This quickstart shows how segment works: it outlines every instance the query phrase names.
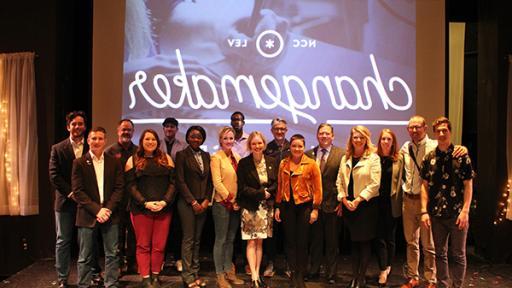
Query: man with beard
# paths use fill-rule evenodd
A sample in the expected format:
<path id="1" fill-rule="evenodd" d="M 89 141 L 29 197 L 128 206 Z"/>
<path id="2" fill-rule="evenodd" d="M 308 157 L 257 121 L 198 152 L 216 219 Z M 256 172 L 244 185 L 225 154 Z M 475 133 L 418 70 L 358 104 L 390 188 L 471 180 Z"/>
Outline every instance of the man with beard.
<path id="1" fill-rule="evenodd" d="M 119 204 L 119 208 L 118 210 L 120 222 L 119 223 L 119 239 L 120 263 L 121 271 L 126 269 L 126 273 L 131 274 L 137 273 L 137 269 L 135 256 L 136 246 L 135 235 L 131 224 L 130 215 L 127 209 L 129 195 L 128 191 L 124 191 L 122 200 Z M 123 169 L 129 157 L 135 153 L 138 147 L 132 141 L 134 130 L 134 123 L 129 119 L 123 119 L 118 122 L 117 131 L 118 138 L 116 143 L 113 144 L 105 150 L 105 153 L 115 158 L 120 159 Z M 126 262 L 126 268 L 124 266 Z"/>

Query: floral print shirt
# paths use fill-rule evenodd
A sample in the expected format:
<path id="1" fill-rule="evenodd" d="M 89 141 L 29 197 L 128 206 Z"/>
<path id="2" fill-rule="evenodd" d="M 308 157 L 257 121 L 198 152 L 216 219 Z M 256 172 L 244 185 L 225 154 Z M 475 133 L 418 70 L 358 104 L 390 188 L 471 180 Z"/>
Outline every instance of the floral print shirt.
<path id="1" fill-rule="evenodd" d="M 454 148 L 453 143 L 446 151 L 442 151 L 437 148 L 426 155 L 422 163 L 421 172 L 420 172 L 422 179 L 428 182 L 428 196 L 429 194 L 428 211 L 430 216 L 448 218 L 458 217 L 463 207 L 464 197 L 464 181 L 474 178 L 474 173 L 471 162 L 470 157 L 467 155 L 461 157 L 455 158 L 452 155 Z"/>

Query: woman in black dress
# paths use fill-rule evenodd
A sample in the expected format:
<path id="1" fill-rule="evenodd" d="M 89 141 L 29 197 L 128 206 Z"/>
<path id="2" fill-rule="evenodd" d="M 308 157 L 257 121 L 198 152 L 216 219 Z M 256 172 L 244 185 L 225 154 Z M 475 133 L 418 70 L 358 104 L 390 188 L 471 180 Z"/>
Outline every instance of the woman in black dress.
<path id="1" fill-rule="evenodd" d="M 365 126 L 356 126 L 351 129 L 350 136 L 348 140 L 346 153 L 343 157 L 340 165 L 337 182 L 338 194 L 338 201 L 343 202 L 343 216 L 345 225 L 349 231 L 352 243 L 352 279 L 350 283 L 347 287 L 351 288 L 360 287 L 366 287 L 366 273 L 371 255 L 371 240 L 375 238 L 377 226 L 378 208 L 376 198 L 379 194 L 379 187 L 381 174 L 381 170 L 379 156 L 373 151 L 375 150 L 370 138 L 370 132 Z"/>

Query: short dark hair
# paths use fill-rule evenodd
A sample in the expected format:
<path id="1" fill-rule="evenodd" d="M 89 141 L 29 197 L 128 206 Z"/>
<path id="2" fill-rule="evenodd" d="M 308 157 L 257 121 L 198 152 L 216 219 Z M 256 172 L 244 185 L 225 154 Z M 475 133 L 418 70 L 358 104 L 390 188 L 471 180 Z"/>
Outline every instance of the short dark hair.
<path id="1" fill-rule="evenodd" d="M 432 125 L 433 127 L 433 132 L 436 132 L 437 127 L 442 124 L 447 124 L 449 130 L 451 133 L 451 123 L 449 119 L 443 116 L 439 117 L 435 120 L 434 121 Z"/>
<path id="2" fill-rule="evenodd" d="M 178 127 L 179 123 L 176 118 L 172 117 L 167 117 L 162 124 L 162 126 L 166 126 L 167 124 L 171 124 L 177 127 Z"/>
<path id="3" fill-rule="evenodd" d="M 85 112 L 80 110 L 78 111 L 72 111 L 67 114 L 65 118 L 66 118 L 66 126 L 69 126 L 72 121 L 77 117 L 79 116 L 82 117 L 85 123 L 87 122 L 87 118 Z"/>
<path id="4" fill-rule="evenodd" d="M 93 128 L 89 131 L 88 135 L 89 135 L 94 132 L 101 132 L 106 135 L 107 134 L 106 129 L 100 126 L 97 126 Z"/>
<path id="5" fill-rule="evenodd" d="M 305 137 L 301 134 L 294 134 L 290 139 L 290 144 L 295 140 L 302 140 L 302 141 L 305 147 L 306 142 L 305 144 Z"/>
<path id="6" fill-rule="evenodd" d="M 188 137 L 190 133 L 194 130 L 199 131 L 203 138 L 203 142 L 200 144 L 203 144 L 205 142 L 206 138 L 206 132 L 204 128 L 200 126 L 196 125 L 189 127 L 186 132 L 186 138 L 185 138 L 187 143 L 189 144 Z"/>
<path id="7" fill-rule="evenodd" d="M 242 118 L 242 121 L 245 121 L 245 117 L 243 113 L 239 111 L 236 111 L 232 113 L 230 119 L 232 119 L 235 115 L 239 114 Z"/>
<path id="8" fill-rule="evenodd" d="M 134 126 L 134 124 L 132 120 L 127 118 L 123 118 L 125 119 L 122 119 L 119 121 L 117 126 L 119 126 L 124 122 L 129 122 L 133 128 Z"/>
<path id="9" fill-rule="evenodd" d="M 325 127 L 329 127 L 331 131 L 332 134 L 334 134 L 334 130 L 332 125 L 328 123 L 322 123 L 318 126 L 317 131 L 317 135 L 318 133 L 319 132 L 321 128 Z"/>

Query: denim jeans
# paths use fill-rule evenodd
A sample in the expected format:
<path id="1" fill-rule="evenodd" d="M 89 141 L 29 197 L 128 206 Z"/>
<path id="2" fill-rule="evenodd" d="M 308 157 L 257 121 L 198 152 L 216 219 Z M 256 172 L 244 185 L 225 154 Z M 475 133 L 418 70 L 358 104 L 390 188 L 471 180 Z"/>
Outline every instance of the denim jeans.
<path id="1" fill-rule="evenodd" d="M 56 234 L 56 238 L 55 253 L 56 261 L 55 265 L 59 281 L 62 280 L 66 281 L 69 275 L 70 269 L 71 243 L 73 238 L 74 226 L 76 214 L 75 212 L 59 212 L 55 211 Z"/>
<path id="2" fill-rule="evenodd" d="M 79 245 L 80 249 L 78 261 L 78 287 L 90 287 L 92 276 L 93 275 L 92 270 L 95 260 L 93 255 L 94 247 L 93 243 L 96 241 L 96 233 L 101 233 L 105 255 L 105 287 L 118 287 L 119 269 L 118 242 L 118 225 L 109 223 L 108 222 L 103 224 L 97 224 L 94 228 L 78 227 Z"/>
<path id="3" fill-rule="evenodd" d="M 432 229 L 436 253 L 436 262 L 438 283 L 438 287 L 452 287 L 457 288 L 462 287 L 465 276 L 467 263 L 466 258 L 466 243 L 468 228 L 460 230 L 456 224 L 456 218 L 449 218 L 431 217 Z M 450 258 L 453 262 L 449 270 L 448 257 L 448 248 L 450 251 Z M 452 280 L 452 286 L 449 286 L 450 271 L 451 270 Z M 450 241 L 450 246 L 448 246 L 448 241 Z"/>
<path id="4" fill-rule="evenodd" d="M 215 201 L 212 208 L 212 213 L 214 221 L 215 231 L 215 240 L 213 252 L 213 255 L 216 273 L 219 274 L 230 271 L 232 267 L 233 245 L 236 234 L 240 224 L 240 213 L 237 211 L 229 211 L 222 205 Z"/>

